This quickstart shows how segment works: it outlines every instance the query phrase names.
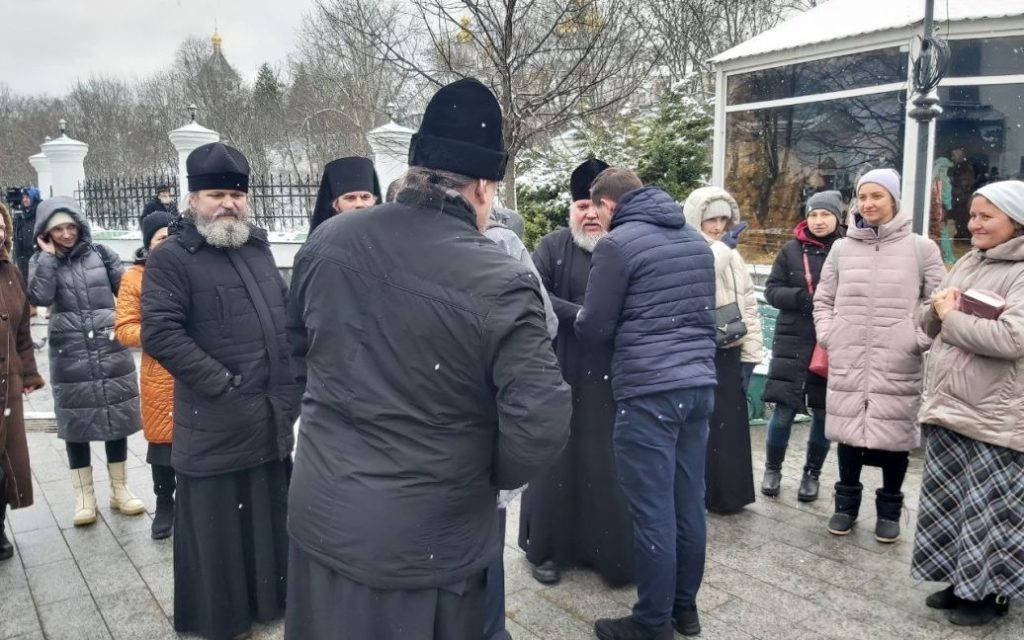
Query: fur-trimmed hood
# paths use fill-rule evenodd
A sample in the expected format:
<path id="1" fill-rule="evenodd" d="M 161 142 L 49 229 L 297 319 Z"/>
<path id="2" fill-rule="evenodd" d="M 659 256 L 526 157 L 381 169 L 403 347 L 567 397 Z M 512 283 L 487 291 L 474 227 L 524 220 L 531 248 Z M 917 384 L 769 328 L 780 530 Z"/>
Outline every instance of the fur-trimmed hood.
<path id="1" fill-rule="evenodd" d="M 711 203 L 722 200 L 728 203 L 732 214 L 727 230 L 738 224 L 741 220 L 740 212 L 738 204 L 734 197 L 725 190 L 718 187 L 703 187 L 695 190 L 688 196 L 683 206 L 683 212 L 687 222 L 700 231 L 703 220 L 704 212 Z"/>

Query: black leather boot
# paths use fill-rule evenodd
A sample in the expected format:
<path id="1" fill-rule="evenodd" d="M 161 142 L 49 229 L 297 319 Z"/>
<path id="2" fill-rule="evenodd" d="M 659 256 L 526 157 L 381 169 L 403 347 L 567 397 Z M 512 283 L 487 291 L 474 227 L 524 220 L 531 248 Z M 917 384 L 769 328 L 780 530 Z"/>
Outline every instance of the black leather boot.
<path id="1" fill-rule="evenodd" d="M 781 471 L 786 452 L 786 447 L 782 447 L 766 445 L 766 453 L 765 470 L 761 487 L 761 493 L 766 496 L 778 496 L 780 492 L 781 477 L 782 477 Z"/>
<path id="2" fill-rule="evenodd" d="M 835 535 L 844 536 L 849 534 L 858 516 L 861 502 L 863 486 L 860 482 L 855 485 L 844 485 L 836 482 L 835 489 L 835 512 L 828 522 L 828 531 Z"/>
<path id="3" fill-rule="evenodd" d="M 174 519 L 174 492 L 176 488 L 176 483 L 173 470 L 170 466 L 158 465 L 150 465 L 154 484 L 154 492 L 157 496 L 156 511 L 151 527 L 151 538 L 156 539 L 166 539 L 172 535 Z"/>
<path id="4" fill-rule="evenodd" d="M 899 540 L 900 534 L 900 518 L 902 511 L 904 497 L 902 493 L 888 493 L 879 488 L 876 492 L 876 508 L 877 516 L 875 532 L 876 540 L 883 543 L 893 543 Z"/>
<path id="5" fill-rule="evenodd" d="M 819 483 L 820 473 L 830 448 L 828 445 L 824 446 L 817 444 L 808 444 L 806 461 L 802 478 L 798 493 L 798 500 L 802 502 L 812 502 L 817 500 L 819 496 Z"/>

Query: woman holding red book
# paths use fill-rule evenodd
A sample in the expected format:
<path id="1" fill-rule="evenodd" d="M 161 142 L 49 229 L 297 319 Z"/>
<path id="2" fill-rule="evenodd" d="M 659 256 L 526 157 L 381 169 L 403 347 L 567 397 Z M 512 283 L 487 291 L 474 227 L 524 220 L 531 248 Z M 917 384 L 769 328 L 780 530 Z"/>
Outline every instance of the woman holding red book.
<path id="1" fill-rule="evenodd" d="M 952 623 L 967 626 L 983 625 L 1006 613 L 1009 599 L 1024 597 L 1024 359 L 1024 181 L 994 182 L 978 190 L 971 201 L 969 228 L 974 249 L 958 261 L 922 313 L 921 327 L 934 340 L 928 360 L 924 400 L 919 418 L 927 433 L 926 456 L 911 573 L 915 578 L 947 583 L 951 586 L 926 598 L 927 606 L 944 610 Z"/>

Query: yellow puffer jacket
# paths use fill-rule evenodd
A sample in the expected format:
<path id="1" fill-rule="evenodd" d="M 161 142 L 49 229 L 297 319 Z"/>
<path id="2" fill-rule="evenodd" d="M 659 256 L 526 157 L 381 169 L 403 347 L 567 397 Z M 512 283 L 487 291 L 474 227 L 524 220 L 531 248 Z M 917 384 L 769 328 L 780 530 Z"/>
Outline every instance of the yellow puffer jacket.
<path id="1" fill-rule="evenodd" d="M 172 443 L 174 379 L 154 358 L 143 352 L 141 365 L 140 384 L 143 429 L 146 440 L 151 443 L 165 444 Z M 142 281 L 145 269 L 142 264 L 136 264 L 127 270 L 122 277 L 116 305 L 115 332 L 118 340 L 124 347 L 141 348 L 142 309 L 141 304 Z"/>

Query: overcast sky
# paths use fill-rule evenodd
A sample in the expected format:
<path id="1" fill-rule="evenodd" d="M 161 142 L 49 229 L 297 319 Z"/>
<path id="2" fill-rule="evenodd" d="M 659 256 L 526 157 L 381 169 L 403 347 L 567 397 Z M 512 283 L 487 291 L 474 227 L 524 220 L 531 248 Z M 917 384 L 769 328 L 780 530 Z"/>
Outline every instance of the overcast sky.
<path id="1" fill-rule="evenodd" d="M 246 79 L 252 80 L 259 65 L 265 60 L 278 67 L 293 46 L 302 17 L 313 8 L 315 0 L 0 0 L 0 82 L 7 82 L 19 93 L 64 94 L 77 79 L 96 74 L 142 77 L 170 65 L 181 41 L 189 37 L 212 37 L 216 18 L 227 58 Z"/>

